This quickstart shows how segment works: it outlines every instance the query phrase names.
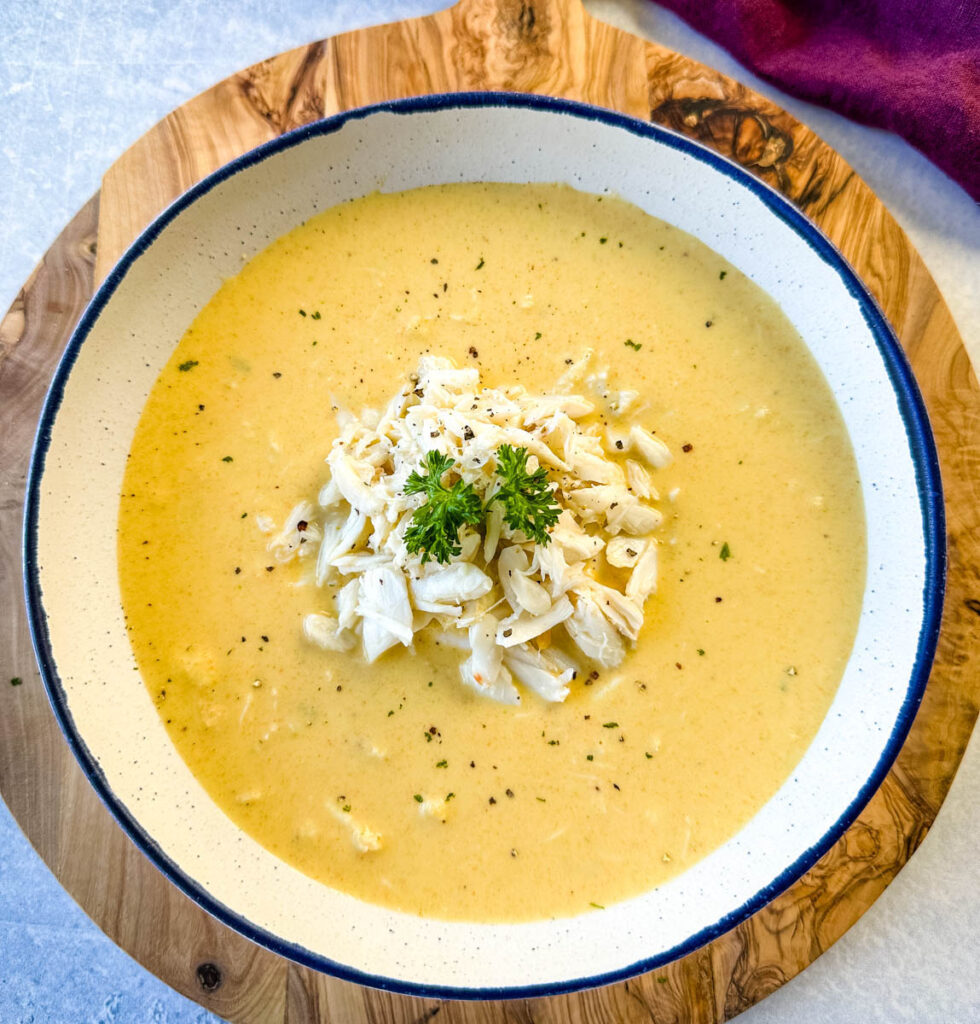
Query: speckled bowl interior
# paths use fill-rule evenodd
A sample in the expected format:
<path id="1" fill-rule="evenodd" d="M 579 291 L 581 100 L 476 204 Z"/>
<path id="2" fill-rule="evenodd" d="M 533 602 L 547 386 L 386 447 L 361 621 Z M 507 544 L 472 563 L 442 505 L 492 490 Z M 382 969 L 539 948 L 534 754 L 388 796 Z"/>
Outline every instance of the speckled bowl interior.
<path id="1" fill-rule="evenodd" d="M 130 835 L 173 881 L 218 917 L 257 941 L 306 964 L 366 983 L 414 993 L 473 998 L 551 993 L 628 976 L 689 951 L 752 913 L 813 863 L 841 834 L 880 782 L 898 751 L 921 697 L 936 639 L 943 581 L 942 507 L 935 455 L 919 396 L 893 336 L 861 284 L 825 239 L 788 204 L 734 165 L 665 130 L 595 109 L 539 98 L 484 95 L 408 100 L 323 121 L 266 145 L 207 179 L 176 203 L 144 234 L 104 283 L 70 343 L 43 414 L 30 481 L 25 541 L 28 603 L 39 661 L 57 716 L 91 781 Z M 319 210 L 376 189 L 391 191 L 453 181 L 562 182 L 593 193 L 613 192 L 700 238 L 759 284 L 781 305 L 812 351 L 837 397 L 856 452 L 868 522 L 867 586 L 856 644 L 834 703 L 810 749 L 781 789 L 737 835 L 680 877 L 637 898 L 577 917 L 514 925 L 452 923 L 419 918 L 364 903 L 310 880 L 243 834 L 213 803 L 173 748 L 142 682 L 124 631 L 116 559 L 118 499 L 128 447 L 149 389 L 184 330 L 222 282 L 260 249 Z"/>

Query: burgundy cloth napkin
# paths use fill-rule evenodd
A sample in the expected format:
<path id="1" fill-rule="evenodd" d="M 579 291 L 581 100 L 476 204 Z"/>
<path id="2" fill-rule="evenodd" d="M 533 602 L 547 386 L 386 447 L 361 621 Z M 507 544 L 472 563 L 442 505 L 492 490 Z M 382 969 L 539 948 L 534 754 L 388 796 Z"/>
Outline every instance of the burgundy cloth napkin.
<path id="1" fill-rule="evenodd" d="M 966 189 L 974 200 L 980 201 L 980 0 L 658 0 L 697 29 L 723 46 L 756 74 L 793 95 L 829 107 L 860 122 L 897 132 Z"/>

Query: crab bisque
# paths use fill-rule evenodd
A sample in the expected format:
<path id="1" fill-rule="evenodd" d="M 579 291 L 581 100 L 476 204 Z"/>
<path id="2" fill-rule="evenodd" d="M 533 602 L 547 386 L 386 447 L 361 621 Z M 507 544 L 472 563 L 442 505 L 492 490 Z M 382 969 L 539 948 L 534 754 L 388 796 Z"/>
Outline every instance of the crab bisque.
<path id="1" fill-rule="evenodd" d="M 296 868 L 357 897 L 424 916 L 510 922 L 595 911 L 660 884 L 733 836 L 791 774 L 829 707 L 853 643 L 865 581 L 865 533 L 857 469 L 842 420 L 820 371 L 780 309 L 739 271 L 693 238 L 610 196 L 585 195 L 566 187 L 462 184 L 362 198 L 319 214 L 252 259 L 196 317 L 151 391 L 131 449 L 120 506 L 119 561 L 124 610 L 140 672 L 176 747 L 216 802 L 243 829 Z M 472 486 L 480 511 L 454 535 L 455 552 L 437 560 L 405 540 L 426 499 L 406 485 L 433 451 L 442 488 Z M 522 451 L 528 475 L 543 469 L 556 516 L 539 540 L 507 523 L 498 470 L 503 447 Z"/>

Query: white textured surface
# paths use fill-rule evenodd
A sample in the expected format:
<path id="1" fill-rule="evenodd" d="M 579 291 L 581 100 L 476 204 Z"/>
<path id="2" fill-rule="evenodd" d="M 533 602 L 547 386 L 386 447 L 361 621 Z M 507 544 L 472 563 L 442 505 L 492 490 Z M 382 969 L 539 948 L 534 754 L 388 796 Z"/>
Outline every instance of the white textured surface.
<path id="1" fill-rule="evenodd" d="M 1 0 L 5 37 L 0 52 L 0 194 L 5 215 L 0 227 L 0 304 L 5 306 L 65 222 L 98 186 L 100 174 L 121 151 L 169 109 L 241 66 L 308 40 L 365 24 L 424 13 L 445 5 L 421 0 L 322 5 L 303 0 L 283 8 L 254 0 L 128 4 L 120 0 L 45 0 L 32 4 Z M 980 1019 L 980 1001 L 974 971 L 978 952 L 974 841 L 980 819 L 980 750 L 974 741 L 934 829 L 905 871 L 851 932 L 800 977 L 741 1018 L 752 1024 L 764 1022 L 960 1024 Z M 195 1006 L 173 995 L 120 953 L 74 908 L 19 835 L 4 808 L 0 807 L 0 1021 L 196 1021 L 206 1019 Z M 965 194 L 902 141 L 799 102 L 751 78 L 732 59 L 659 8 L 639 0 L 588 4 L 594 14 L 707 62 L 758 88 L 814 127 L 869 181 L 907 230 L 941 286 L 976 361 L 980 348 L 976 265 L 980 264 L 980 215 Z M 29 666 L 11 666 L 9 675 L 33 676 Z"/>

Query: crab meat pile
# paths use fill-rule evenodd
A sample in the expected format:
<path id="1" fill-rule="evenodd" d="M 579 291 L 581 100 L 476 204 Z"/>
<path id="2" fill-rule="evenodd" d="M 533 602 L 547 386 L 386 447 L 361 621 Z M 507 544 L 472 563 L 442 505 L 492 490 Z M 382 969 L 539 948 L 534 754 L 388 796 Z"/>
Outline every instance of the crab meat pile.
<path id="1" fill-rule="evenodd" d="M 411 646 L 419 631 L 433 631 L 438 641 L 469 653 L 460 666 L 461 681 L 478 693 L 509 705 L 522 700 L 515 680 L 549 701 L 562 701 L 585 664 L 616 667 L 636 640 L 644 621 L 644 604 L 657 585 L 657 529 L 663 515 L 650 503 L 659 499 L 649 474 L 672 461 L 667 446 L 641 425 L 617 429 L 615 422 L 636 400 L 635 392 L 610 390 L 605 374 L 592 374 L 586 382 L 595 399 L 572 393 L 531 394 L 521 387 L 483 388 L 476 368 L 458 368 L 448 359 L 424 355 L 411 378 L 382 411 L 365 410 L 359 417 L 339 413 L 340 432 L 326 459 L 331 476 L 319 495 L 317 511 L 310 501 L 298 504 L 269 546 L 280 561 L 307 557 L 315 585 L 334 591 L 333 608 L 305 616 L 305 638 L 324 649 L 349 651 L 359 646 L 370 663 L 395 645 Z M 499 501 L 491 504 L 482 528 L 463 527 L 459 534 L 460 552 L 446 565 L 408 551 L 403 537 L 424 494 L 404 495 L 406 481 L 432 449 L 455 461 L 445 480 L 471 483 L 484 504 L 497 488 L 496 453 L 501 444 L 527 449 L 529 471 L 545 466 L 561 512 L 545 546 L 506 525 Z M 583 371 L 588 355 L 558 383 L 563 392 Z M 607 422 L 598 423 L 599 406 Z"/>

